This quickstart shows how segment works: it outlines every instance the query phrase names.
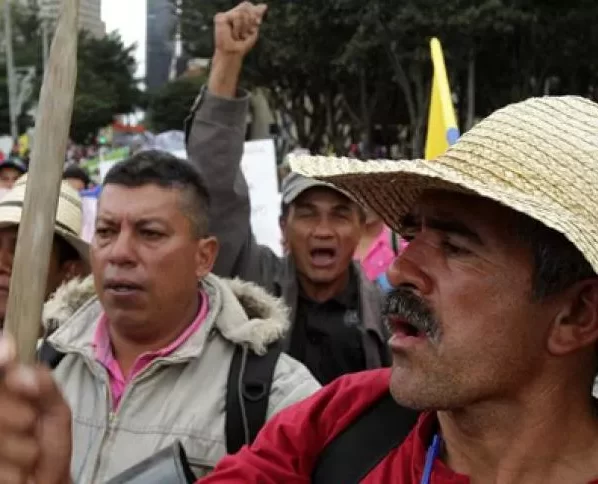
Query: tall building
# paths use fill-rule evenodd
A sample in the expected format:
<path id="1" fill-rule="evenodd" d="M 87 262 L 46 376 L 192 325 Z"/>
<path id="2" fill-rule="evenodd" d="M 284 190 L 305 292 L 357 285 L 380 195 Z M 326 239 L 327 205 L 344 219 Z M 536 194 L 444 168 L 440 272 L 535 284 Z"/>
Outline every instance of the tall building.
<path id="1" fill-rule="evenodd" d="M 101 0 L 80 0 L 79 23 L 79 27 L 89 32 L 96 37 L 103 37 L 106 33 L 105 23 L 101 20 Z M 60 14 L 61 0 L 36 0 L 39 7 L 40 18 L 55 22 Z"/>
<path id="2" fill-rule="evenodd" d="M 147 9 L 146 28 L 147 32 L 146 49 L 146 86 L 149 91 L 158 88 L 164 84 L 169 80 L 174 58 L 176 54 L 175 50 L 175 37 L 176 17 L 171 0 L 147 0 Z"/>

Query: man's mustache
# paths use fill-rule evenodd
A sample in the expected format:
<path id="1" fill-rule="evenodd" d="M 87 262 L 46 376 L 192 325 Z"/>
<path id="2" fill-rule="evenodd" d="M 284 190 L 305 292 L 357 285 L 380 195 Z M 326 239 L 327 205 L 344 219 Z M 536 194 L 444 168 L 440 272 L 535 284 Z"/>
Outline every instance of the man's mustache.
<path id="1" fill-rule="evenodd" d="M 403 287 L 399 287 L 388 294 L 386 300 L 383 312 L 386 317 L 387 325 L 391 326 L 388 321 L 395 318 L 406 322 L 415 327 L 421 333 L 425 334 L 432 339 L 439 336 L 440 328 L 439 322 L 431 308 L 419 297 L 411 290 Z M 393 332 L 393 328 L 389 327 L 389 331 Z"/>

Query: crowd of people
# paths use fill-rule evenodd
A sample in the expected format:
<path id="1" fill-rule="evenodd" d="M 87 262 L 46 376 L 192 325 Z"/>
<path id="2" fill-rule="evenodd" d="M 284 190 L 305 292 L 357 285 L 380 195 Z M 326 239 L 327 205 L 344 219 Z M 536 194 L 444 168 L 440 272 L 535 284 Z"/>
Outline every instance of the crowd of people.
<path id="1" fill-rule="evenodd" d="M 215 47 L 210 74 L 187 119 L 187 161 L 157 150 L 142 151 L 115 165 L 103 179 L 92 243 L 83 239 L 81 192 L 89 187 L 89 176 L 74 164 L 66 168 L 61 186 L 38 351 L 40 366 L 18 365 L 11 334 L 0 336 L 0 482 L 49 484 L 80 483 L 356 483 L 449 484 L 484 483 L 598 483 L 598 422 L 592 390 L 598 369 L 598 236 L 595 229 L 598 204 L 591 187 L 598 178 L 598 104 L 573 96 L 538 98 L 507 106 L 480 122 L 436 160 L 403 162 L 297 155 L 281 185 L 283 258 L 256 242 L 251 226 L 249 193 L 241 168 L 249 94 L 238 86 L 244 58 L 256 43 L 267 6 L 244 3 L 215 17 Z M 0 202 L 0 321 L 5 318 L 17 235 L 27 188 L 26 168 L 9 159 L 0 164 L 0 180 L 7 180 Z"/>

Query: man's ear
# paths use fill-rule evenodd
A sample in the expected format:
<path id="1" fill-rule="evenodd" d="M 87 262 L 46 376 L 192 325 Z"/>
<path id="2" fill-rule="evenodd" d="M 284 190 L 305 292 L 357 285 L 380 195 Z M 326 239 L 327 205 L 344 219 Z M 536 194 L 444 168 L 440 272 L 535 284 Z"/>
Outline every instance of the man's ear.
<path id="1" fill-rule="evenodd" d="M 195 269 L 198 280 L 203 278 L 212 271 L 216 259 L 219 251 L 219 245 L 218 240 L 214 237 L 205 237 L 207 238 L 202 238 L 197 241 L 197 245 L 195 259 Z"/>
<path id="2" fill-rule="evenodd" d="M 551 353 L 558 356 L 566 355 L 588 346 L 595 345 L 598 340 L 598 279 L 592 279 L 577 283 L 568 290 L 561 308 L 558 312 L 553 324 L 548 342 L 548 348 Z"/>

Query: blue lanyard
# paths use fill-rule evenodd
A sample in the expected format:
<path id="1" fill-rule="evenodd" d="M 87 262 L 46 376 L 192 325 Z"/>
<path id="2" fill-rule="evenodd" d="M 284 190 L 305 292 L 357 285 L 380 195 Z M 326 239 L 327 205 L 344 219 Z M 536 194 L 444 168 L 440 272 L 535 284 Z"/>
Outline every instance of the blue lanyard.
<path id="1" fill-rule="evenodd" d="M 436 433 L 427 451 L 423 474 L 421 479 L 420 484 L 430 484 L 431 480 L 431 476 L 434 462 L 439 453 L 442 440 L 439 434 Z"/>

